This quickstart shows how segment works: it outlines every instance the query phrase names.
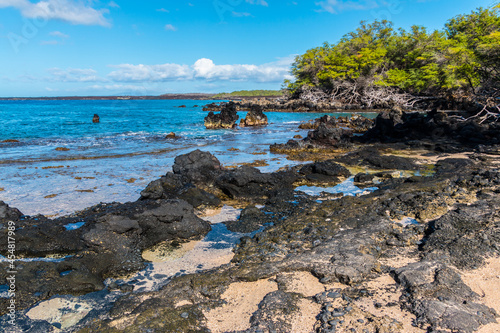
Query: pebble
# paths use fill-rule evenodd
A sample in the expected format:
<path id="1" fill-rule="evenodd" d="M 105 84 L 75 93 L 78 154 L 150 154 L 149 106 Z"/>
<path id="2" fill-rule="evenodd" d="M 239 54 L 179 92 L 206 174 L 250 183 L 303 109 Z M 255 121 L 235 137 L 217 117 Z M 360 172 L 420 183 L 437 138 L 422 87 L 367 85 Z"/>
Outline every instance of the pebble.
<path id="1" fill-rule="evenodd" d="M 187 312 L 183 312 L 180 316 L 185 319 L 189 318 L 189 314 Z"/>
<path id="2" fill-rule="evenodd" d="M 335 292 L 331 292 L 326 295 L 330 298 L 337 299 L 335 298 L 340 298 L 342 295 L 339 293 Z"/>
<path id="3" fill-rule="evenodd" d="M 362 323 L 364 323 L 364 320 L 362 319 L 358 319 L 357 322 Z"/>
<path id="4" fill-rule="evenodd" d="M 345 314 L 344 312 L 333 312 L 332 315 L 334 318 L 342 317 L 346 315 Z"/>

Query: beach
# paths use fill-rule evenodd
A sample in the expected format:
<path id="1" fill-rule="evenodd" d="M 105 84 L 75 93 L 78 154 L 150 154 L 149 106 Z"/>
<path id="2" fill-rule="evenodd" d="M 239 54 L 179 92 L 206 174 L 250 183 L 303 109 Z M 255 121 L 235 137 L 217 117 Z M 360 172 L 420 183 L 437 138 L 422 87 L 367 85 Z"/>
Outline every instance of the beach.
<path id="1" fill-rule="evenodd" d="M 133 130 L 113 133 L 97 131 L 93 124 L 82 122 L 86 134 L 77 136 L 72 132 L 59 137 L 18 138 L 2 147 L 7 153 L 2 162 L 2 222 L 15 224 L 17 281 L 18 325 L 35 332 L 106 332 L 151 330 L 169 332 L 199 330 L 210 332 L 352 332 L 422 332 L 438 327 L 453 330 L 492 332 L 497 329 L 498 306 L 493 292 L 498 286 L 498 194 L 500 182 L 495 144 L 480 153 L 447 137 L 436 140 L 421 139 L 389 143 L 364 143 L 364 137 L 380 137 L 381 119 L 399 119 L 404 112 L 397 108 L 380 115 L 374 123 L 361 115 L 298 113 L 268 113 L 268 126 L 204 130 L 201 107 L 178 108 L 175 104 L 154 104 L 155 113 L 164 107 L 172 125 L 181 113 L 190 121 L 177 127 L 158 126 L 156 120 Z M 426 129 L 408 122 L 405 134 L 417 136 Z M 351 133 L 371 122 L 373 127 L 364 135 Z M 0 299 L 4 306 L 9 298 L 5 284 Z M 0 316 L 0 325 L 8 326 L 9 315 Z M 106 113 L 100 112 L 101 124 L 106 126 Z M 143 100 L 134 108 L 152 106 Z M 305 121 L 312 130 L 298 128 Z M 172 131 L 178 139 L 165 138 Z M 409 118 L 434 116 L 423 113 Z M 385 129 L 386 137 L 395 134 Z M 1 265 L 10 263 L 4 256 Z"/>

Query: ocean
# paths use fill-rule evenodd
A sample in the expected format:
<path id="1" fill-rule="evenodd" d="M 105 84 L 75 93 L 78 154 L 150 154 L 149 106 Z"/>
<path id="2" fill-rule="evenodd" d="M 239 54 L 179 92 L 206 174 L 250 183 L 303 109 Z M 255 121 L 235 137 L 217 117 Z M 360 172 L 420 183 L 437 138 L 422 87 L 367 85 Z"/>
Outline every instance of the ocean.
<path id="1" fill-rule="evenodd" d="M 202 106 L 213 101 L 185 100 L 123 100 L 101 101 L 77 100 L 31 101 L 0 101 L 0 200 L 21 210 L 26 215 L 42 214 L 51 217 L 69 214 L 102 202 L 124 202 L 137 200 L 148 183 L 170 171 L 175 157 L 196 149 L 210 151 L 227 167 L 261 160 L 261 170 L 269 173 L 289 164 L 297 164 L 287 161 L 286 156 L 270 154 L 269 145 L 275 143 L 284 143 L 296 135 L 307 136 L 307 131 L 298 129 L 299 123 L 320 117 L 325 114 L 311 113 L 267 113 L 270 126 L 255 128 L 239 128 L 231 130 L 207 130 L 204 126 L 204 117 L 208 114 L 202 110 Z M 173 140 L 164 138 L 169 132 L 173 132 L 180 138 Z M 99 115 L 100 123 L 94 124 L 92 120 L 94 113 Z M 240 118 L 244 118 L 246 112 L 239 112 Z"/>

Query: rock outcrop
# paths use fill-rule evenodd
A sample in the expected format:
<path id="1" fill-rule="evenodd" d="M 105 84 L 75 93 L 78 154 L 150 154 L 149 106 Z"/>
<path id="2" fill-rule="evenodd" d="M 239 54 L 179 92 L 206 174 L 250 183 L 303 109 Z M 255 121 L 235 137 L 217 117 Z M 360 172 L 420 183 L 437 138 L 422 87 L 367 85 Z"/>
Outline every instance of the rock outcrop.
<path id="1" fill-rule="evenodd" d="M 239 118 L 237 114 L 237 109 L 234 103 L 230 102 L 230 103 L 225 104 L 222 108 L 220 113 L 214 114 L 211 110 L 206 118 L 205 116 L 205 125 L 207 129 L 230 129 L 236 127 L 236 123 Z"/>
<path id="2" fill-rule="evenodd" d="M 247 114 L 244 120 L 243 118 L 240 123 L 240 127 L 244 127 L 261 126 L 268 125 L 268 120 L 267 116 L 263 113 L 263 111 L 262 107 L 258 105 L 254 105 L 251 109 Z"/>

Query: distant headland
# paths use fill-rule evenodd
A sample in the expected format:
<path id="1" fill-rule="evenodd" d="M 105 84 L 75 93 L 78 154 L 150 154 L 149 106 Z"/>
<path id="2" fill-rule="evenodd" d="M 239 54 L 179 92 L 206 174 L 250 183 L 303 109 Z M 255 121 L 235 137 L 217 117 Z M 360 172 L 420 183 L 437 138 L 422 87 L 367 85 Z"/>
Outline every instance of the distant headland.
<path id="1" fill-rule="evenodd" d="M 137 96 L 131 95 L 109 96 L 72 96 L 50 97 L 0 97 L 0 101 L 37 100 L 217 100 L 247 98 L 280 97 L 283 95 L 282 91 L 276 90 L 243 90 L 230 93 L 182 93 L 163 94 L 156 96 Z"/>

